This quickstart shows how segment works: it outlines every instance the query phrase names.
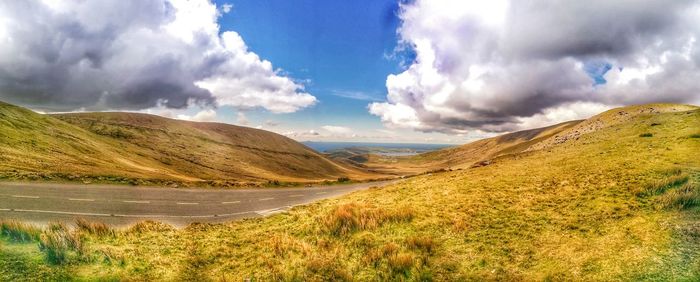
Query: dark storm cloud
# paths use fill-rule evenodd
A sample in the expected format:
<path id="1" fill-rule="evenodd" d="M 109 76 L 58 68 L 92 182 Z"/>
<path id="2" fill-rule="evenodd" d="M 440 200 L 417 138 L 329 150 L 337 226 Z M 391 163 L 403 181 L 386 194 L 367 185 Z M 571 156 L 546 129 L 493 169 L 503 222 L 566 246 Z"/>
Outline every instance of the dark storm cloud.
<path id="1" fill-rule="evenodd" d="M 387 126 L 413 128 L 420 131 L 437 131 L 462 134 L 468 130 L 503 131 L 558 122 L 564 119 L 582 118 L 596 111 L 618 105 L 664 101 L 691 103 L 700 103 L 700 88 L 696 82 L 700 80 L 700 42 L 700 6 L 698 1 L 669 1 L 653 0 L 631 1 L 504 1 L 420 1 L 402 6 L 400 36 L 402 41 L 416 51 L 417 58 L 404 72 L 387 77 L 387 103 L 370 103 L 370 113 L 379 116 Z M 594 65 L 605 66 L 605 71 L 590 68 Z"/>
<path id="2" fill-rule="evenodd" d="M 246 108 L 261 107 L 277 111 L 290 112 L 314 104 L 315 97 L 299 91 L 304 89 L 287 78 L 278 76 L 268 62 L 262 60 L 249 51 L 236 32 L 223 32 L 236 41 L 225 47 L 216 21 L 219 14 L 214 5 L 207 1 L 148 0 L 130 1 L 28 1 L 0 1 L 0 99 L 10 102 L 50 111 L 120 109 L 137 110 L 160 106 L 172 108 L 184 108 L 194 104 L 202 106 L 229 105 L 236 107 L 244 100 Z M 198 82 L 209 79 L 217 81 L 209 86 L 225 89 L 247 89 L 258 94 L 241 97 L 236 92 L 218 91 L 202 87 Z M 271 99 L 268 95 L 282 96 L 282 101 Z"/>

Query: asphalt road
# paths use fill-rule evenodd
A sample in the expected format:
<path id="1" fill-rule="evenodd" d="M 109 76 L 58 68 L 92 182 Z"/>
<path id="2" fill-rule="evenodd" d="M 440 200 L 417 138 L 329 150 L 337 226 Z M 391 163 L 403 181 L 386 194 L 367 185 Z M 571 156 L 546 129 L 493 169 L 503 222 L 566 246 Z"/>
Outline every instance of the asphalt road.
<path id="1" fill-rule="evenodd" d="M 223 222 L 243 218 L 266 216 L 283 211 L 296 205 L 305 204 L 322 199 L 335 197 L 374 186 L 386 185 L 392 181 L 341 185 L 288 188 L 231 189 L 227 190 L 138 187 L 103 185 L 39 184 L 31 183 L 0 183 L 0 219 L 16 219 L 41 225 L 54 221 L 72 222 L 77 218 L 100 221 L 117 226 L 123 226 L 146 220 L 154 220 L 182 227 L 192 222 Z"/>

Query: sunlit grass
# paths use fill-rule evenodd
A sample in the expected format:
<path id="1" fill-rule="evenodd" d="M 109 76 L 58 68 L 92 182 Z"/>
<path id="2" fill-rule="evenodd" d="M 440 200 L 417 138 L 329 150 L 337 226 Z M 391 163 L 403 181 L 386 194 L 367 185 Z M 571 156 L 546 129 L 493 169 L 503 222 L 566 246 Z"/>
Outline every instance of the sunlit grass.
<path id="1" fill-rule="evenodd" d="M 425 281 L 503 280 L 508 281 L 569 280 L 592 281 L 647 280 L 697 280 L 700 276 L 700 235 L 696 185 L 700 179 L 700 141 L 688 136 L 697 130 L 700 111 L 642 116 L 626 123 L 597 132 L 546 150 L 498 158 L 487 166 L 424 175 L 382 188 L 369 190 L 292 209 L 288 212 L 261 219 L 251 219 L 225 224 L 194 224 L 179 230 L 160 223 L 144 222 L 125 230 L 115 230 L 114 236 L 102 236 L 86 227 L 77 229 L 83 244 L 82 258 L 55 267 L 56 271 L 67 271 L 76 277 L 86 279 L 125 277 L 136 280 L 201 280 L 312 281 L 335 280 L 377 281 L 386 280 Z M 639 138 L 639 134 L 649 131 L 653 122 L 654 138 Z"/>

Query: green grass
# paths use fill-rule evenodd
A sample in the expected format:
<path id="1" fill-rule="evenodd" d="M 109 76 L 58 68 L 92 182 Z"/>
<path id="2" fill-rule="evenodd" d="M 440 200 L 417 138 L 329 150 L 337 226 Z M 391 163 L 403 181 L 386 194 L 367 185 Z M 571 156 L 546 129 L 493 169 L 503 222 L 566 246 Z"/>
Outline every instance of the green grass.
<path id="1" fill-rule="evenodd" d="M 83 250 L 79 257 L 62 265 L 50 266 L 51 273 L 66 273 L 74 279 L 111 279 L 124 276 L 134 280 L 194 280 L 319 281 L 329 280 L 382 281 L 462 281 L 479 280 L 526 281 L 557 280 L 604 281 L 697 281 L 700 277 L 700 211 L 696 203 L 697 185 L 700 181 L 700 142 L 688 136 L 697 130 L 700 110 L 689 112 L 644 114 L 538 151 L 532 151 L 496 158 L 487 166 L 418 176 L 393 185 L 354 193 L 347 196 L 293 208 L 288 212 L 265 218 L 250 219 L 224 224 L 193 224 L 181 230 L 148 221 L 106 237 L 78 228 Z M 652 122 L 661 124 L 654 127 L 654 138 L 638 138 Z M 50 265 L 44 261 L 26 265 L 41 270 Z M 0 252 L 0 266 L 9 265 L 3 248 Z M 28 278 L 37 278 L 30 272 L 17 270 Z M 35 257 L 38 249 L 25 249 Z"/>

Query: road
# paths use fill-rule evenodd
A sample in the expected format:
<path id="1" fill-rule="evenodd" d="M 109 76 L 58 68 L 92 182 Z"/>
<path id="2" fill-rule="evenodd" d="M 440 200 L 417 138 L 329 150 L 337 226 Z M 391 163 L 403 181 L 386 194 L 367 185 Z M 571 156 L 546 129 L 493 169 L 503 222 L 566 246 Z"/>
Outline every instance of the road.
<path id="1" fill-rule="evenodd" d="M 243 218 L 266 216 L 283 211 L 295 205 L 306 204 L 322 199 L 335 197 L 374 186 L 383 186 L 393 181 L 326 186 L 287 188 L 230 189 L 226 190 L 141 187 L 102 185 L 42 184 L 30 183 L 0 183 L 0 219 L 16 219 L 41 225 L 54 221 L 72 222 L 76 217 L 99 221 L 116 226 L 124 226 L 146 220 L 154 220 L 181 227 L 193 222 L 223 222 Z"/>

